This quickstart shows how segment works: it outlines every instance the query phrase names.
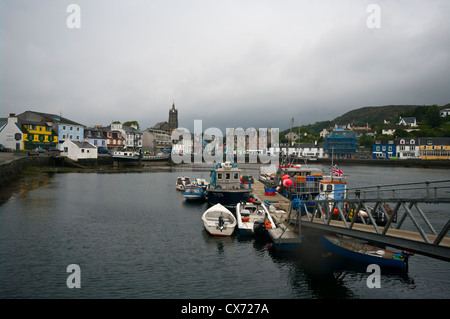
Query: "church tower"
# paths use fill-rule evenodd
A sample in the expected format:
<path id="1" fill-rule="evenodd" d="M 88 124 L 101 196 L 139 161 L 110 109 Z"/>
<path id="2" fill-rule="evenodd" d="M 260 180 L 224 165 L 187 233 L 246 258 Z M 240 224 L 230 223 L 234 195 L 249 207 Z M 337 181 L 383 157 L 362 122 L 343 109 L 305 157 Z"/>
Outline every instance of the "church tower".
<path id="1" fill-rule="evenodd" d="M 178 128 L 178 111 L 175 107 L 174 102 L 169 112 L 169 127 L 170 133 L 169 131 L 170 135 L 174 129 Z"/>

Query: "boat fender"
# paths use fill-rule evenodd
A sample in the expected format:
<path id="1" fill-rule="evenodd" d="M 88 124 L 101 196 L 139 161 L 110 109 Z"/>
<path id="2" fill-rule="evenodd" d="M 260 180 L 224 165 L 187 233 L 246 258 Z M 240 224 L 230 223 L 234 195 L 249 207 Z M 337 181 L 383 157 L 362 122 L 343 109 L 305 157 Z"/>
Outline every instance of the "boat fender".
<path id="1" fill-rule="evenodd" d="M 247 222 L 251 219 L 249 217 L 242 217 L 242 222 Z"/>
<path id="2" fill-rule="evenodd" d="M 266 220 L 265 223 L 265 228 L 267 229 L 271 229 L 272 228 L 271 225 L 270 221 Z"/>

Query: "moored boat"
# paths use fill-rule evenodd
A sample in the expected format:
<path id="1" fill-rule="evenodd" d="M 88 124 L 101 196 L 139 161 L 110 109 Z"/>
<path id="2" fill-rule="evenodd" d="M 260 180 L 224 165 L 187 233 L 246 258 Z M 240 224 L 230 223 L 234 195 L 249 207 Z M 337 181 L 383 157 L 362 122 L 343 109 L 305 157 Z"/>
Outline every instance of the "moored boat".
<path id="1" fill-rule="evenodd" d="M 237 227 L 239 235 L 244 236 L 262 235 L 266 235 L 268 229 L 272 229 L 276 228 L 275 223 L 272 218 L 267 207 L 257 200 L 252 202 L 241 202 L 236 205 L 236 211 Z"/>
<path id="2" fill-rule="evenodd" d="M 236 165 L 229 162 L 218 163 L 211 172 L 211 180 L 206 190 L 206 197 L 211 206 L 219 203 L 228 207 L 235 207 L 240 202 L 248 200 L 252 192 L 251 181 L 247 184 L 241 180 L 241 171 Z"/>
<path id="3" fill-rule="evenodd" d="M 112 157 L 114 160 L 121 161 L 139 161 L 140 156 L 139 152 L 133 151 L 129 151 L 123 150 L 121 151 L 113 151 L 112 153 Z"/>
<path id="4" fill-rule="evenodd" d="M 202 216 L 202 220 L 204 224 L 204 227 L 208 233 L 214 236 L 228 236 L 232 235 L 236 225 L 236 219 L 234 215 L 227 208 L 220 204 L 216 204 L 205 211 Z"/>
<path id="5" fill-rule="evenodd" d="M 184 191 L 186 186 L 191 184 L 190 178 L 186 176 L 181 176 L 177 178 L 176 187 L 179 190 Z"/>
<path id="6" fill-rule="evenodd" d="M 334 236 L 326 235 L 321 236 L 323 246 L 328 250 L 333 253 L 340 256 L 357 262 L 371 264 L 376 264 L 382 267 L 385 267 L 402 269 L 406 268 L 409 254 L 405 253 L 398 253 L 385 249 L 363 243 L 350 238 L 346 239 Z"/>
<path id="7" fill-rule="evenodd" d="M 184 191 L 183 196 L 186 200 L 203 200 L 204 198 L 205 188 L 202 186 L 194 184 L 191 184 L 186 186 Z"/>

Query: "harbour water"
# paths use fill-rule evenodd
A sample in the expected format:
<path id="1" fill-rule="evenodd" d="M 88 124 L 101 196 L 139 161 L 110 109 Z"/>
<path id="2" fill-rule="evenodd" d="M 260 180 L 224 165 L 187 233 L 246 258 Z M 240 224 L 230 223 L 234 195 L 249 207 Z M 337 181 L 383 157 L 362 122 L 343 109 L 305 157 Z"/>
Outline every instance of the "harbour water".
<path id="1" fill-rule="evenodd" d="M 370 275 L 365 266 L 355 265 L 319 252 L 312 238 L 309 246 L 300 255 L 289 256 L 274 254 L 263 241 L 241 240 L 237 235 L 227 238 L 210 237 L 203 228 L 201 216 L 209 204 L 202 202 L 186 202 L 175 186 L 176 177 L 184 175 L 209 179 L 210 164 L 169 167 L 153 167 L 144 172 L 110 173 L 74 173 L 54 174 L 35 186 L 16 184 L 12 195 L 0 205 L 0 298 L 137 298 L 160 299 L 310 299 L 331 298 L 370 299 L 374 298 L 393 299 L 445 299 L 450 297 L 450 263 L 418 255 L 411 257 L 408 272 L 381 272 L 381 288 L 368 288 L 367 281 Z M 448 170 L 393 167 L 341 166 L 351 187 L 447 179 Z M 80 267 L 80 288 L 69 289 L 66 282 L 70 274 L 66 268 L 74 263 Z M 449 207 L 441 205 L 433 212 L 438 219 L 447 220 Z M 258 168 L 244 163 L 241 167 L 247 175 L 257 176 Z"/>

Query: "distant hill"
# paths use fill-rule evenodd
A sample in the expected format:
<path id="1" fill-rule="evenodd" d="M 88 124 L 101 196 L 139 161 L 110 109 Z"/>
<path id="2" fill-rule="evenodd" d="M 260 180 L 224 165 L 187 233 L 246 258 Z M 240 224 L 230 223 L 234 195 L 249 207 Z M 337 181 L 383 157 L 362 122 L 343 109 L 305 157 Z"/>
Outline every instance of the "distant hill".
<path id="1" fill-rule="evenodd" d="M 368 106 L 359 108 L 348 112 L 338 117 L 333 120 L 317 122 L 313 124 L 306 125 L 310 131 L 318 133 L 324 128 L 328 129 L 336 124 L 343 125 L 352 124 L 356 126 L 365 126 L 368 122 L 369 126 L 385 122 L 383 121 L 385 120 L 395 124 L 401 114 L 407 114 L 407 116 L 413 116 L 414 110 L 420 105 L 388 105 L 384 106 Z M 442 106 L 438 106 L 439 109 L 450 108 L 450 103 Z M 290 127 L 282 132 L 286 134 L 290 131 Z M 299 127 L 294 127 L 293 130 L 298 131 Z"/>
<path id="2" fill-rule="evenodd" d="M 388 105 L 386 106 L 370 106 L 364 107 L 350 111 L 334 119 L 334 124 L 342 125 L 351 123 L 355 125 L 364 125 L 367 123 L 372 124 L 377 123 L 381 123 L 385 120 L 392 122 L 397 120 L 400 115 L 414 110 L 418 105 Z"/>

